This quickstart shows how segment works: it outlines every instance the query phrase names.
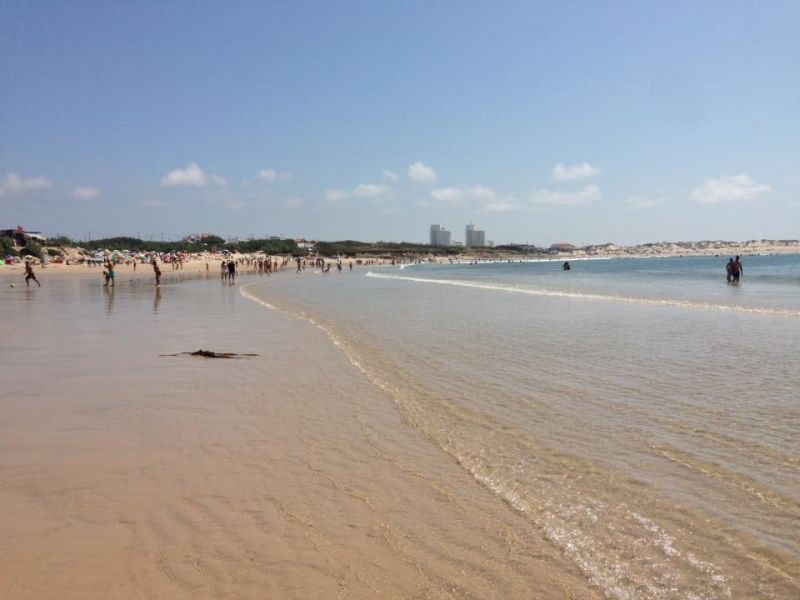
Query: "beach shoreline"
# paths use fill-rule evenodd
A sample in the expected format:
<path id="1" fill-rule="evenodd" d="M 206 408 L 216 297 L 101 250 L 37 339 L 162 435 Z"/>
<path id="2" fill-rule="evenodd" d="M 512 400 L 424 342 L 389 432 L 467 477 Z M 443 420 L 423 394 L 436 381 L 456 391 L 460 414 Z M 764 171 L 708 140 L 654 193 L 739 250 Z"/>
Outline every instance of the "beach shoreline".
<path id="1" fill-rule="evenodd" d="M 87 277 L 73 278 L 70 271 L 37 290 L 3 289 L 3 321 L 9 324 L 1 357 L 7 373 L 0 412 L 0 510 L 16 517 L 0 523 L 0 598 L 42 598 L 58 593 L 70 597 L 160 598 L 199 597 L 361 598 L 415 596 L 453 598 L 465 595 L 519 597 L 534 593 L 541 598 L 596 597 L 580 572 L 499 499 L 479 486 L 450 458 L 404 422 L 395 405 L 344 357 L 328 337 L 310 324 L 252 302 L 236 286 L 188 278 L 159 290 L 136 285 L 114 290 L 94 285 Z M 158 356 L 200 348 L 259 354 L 239 361 Z"/>

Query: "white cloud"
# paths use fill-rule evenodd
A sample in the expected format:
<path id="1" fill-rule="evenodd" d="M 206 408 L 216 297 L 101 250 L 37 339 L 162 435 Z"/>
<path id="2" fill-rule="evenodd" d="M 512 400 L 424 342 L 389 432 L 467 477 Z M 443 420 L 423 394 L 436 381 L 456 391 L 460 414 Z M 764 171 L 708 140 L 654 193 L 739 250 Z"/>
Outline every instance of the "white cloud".
<path id="1" fill-rule="evenodd" d="M 413 181 L 417 183 L 430 184 L 434 183 L 437 180 L 438 176 L 435 170 L 431 167 L 426 165 L 419 161 L 418 161 L 408 166 L 408 177 Z"/>
<path id="2" fill-rule="evenodd" d="M 487 203 L 484 208 L 488 212 L 508 212 L 520 209 L 520 203 L 510 197 L 507 199 L 493 200 Z"/>
<path id="3" fill-rule="evenodd" d="M 664 204 L 664 198 L 643 198 L 634 196 L 627 199 L 626 203 L 630 209 L 635 209 L 644 210 L 660 206 Z"/>
<path id="4" fill-rule="evenodd" d="M 396 181 L 398 180 L 400 176 L 396 173 L 392 171 L 388 170 L 384 170 L 383 173 L 383 177 L 392 181 Z"/>
<path id="5" fill-rule="evenodd" d="M 709 178 L 691 192 L 690 198 L 700 203 L 707 204 L 753 200 L 771 192 L 771 187 L 766 184 L 760 184 L 756 182 L 746 173 L 733 176 L 722 176 L 718 178 Z"/>
<path id="6" fill-rule="evenodd" d="M 93 187 L 76 187 L 72 192 L 72 197 L 79 200 L 91 200 L 98 197 L 101 193 L 100 189 Z"/>
<path id="7" fill-rule="evenodd" d="M 325 191 L 325 199 L 330 202 L 339 202 L 347 198 L 348 194 L 345 190 L 339 189 L 329 189 Z"/>
<path id="8" fill-rule="evenodd" d="M 376 184 L 367 184 L 361 183 L 353 190 L 352 195 L 360 197 L 378 197 L 386 194 L 391 190 L 388 186 Z"/>
<path id="9" fill-rule="evenodd" d="M 217 185 L 224 185 L 226 182 L 224 178 L 216 175 L 208 175 L 195 163 L 190 163 L 183 169 L 176 169 L 171 171 L 162 177 L 160 184 L 163 187 L 170 187 L 187 186 L 202 187 L 211 183 Z"/>
<path id="10" fill-rule="evenodd" d="M 449 187 L 445 188 L 434 189 L 430 193 L 431 197 L 437 200 L 453 205 L 461 203 L 465 198 L 466 194 L 464 188 Z"/>
<path id="11" fill-rule="evenodd" d="M 552 173 L 554 178 L 558 180 L 572 180 L 590 178 L 598 176 L 603 172 L 601 168 L 593 166 L 587 162 L 575 165 L 566 165 L 563 163 L 558 163 L 554 168 Z"/>
<path id="12" fill-rule="evenodd" d="M 269 167 L 259 171 L 257 174 L 257 178 L 261 179 L 268 182 L 272 182 L 278 180 L 284 180 L 292 178 L 289 173 L 281 172 L 273 168 Z"/>
<path id="13" fill-rule="evenodd" d="M 391 191 L 390 187 L 385 185 L 368 183 L 361 183 L 352 190 L 348 191 L 341 189 L 329 189 L 325 191 L 324 196 L 326 201 L 333 203 L 337 203 L 351 197 L 370 198 L 375 198 L 385 195 Z"/>
<path id="14" fill-rule="evenodd" d="M 52 182 L 43 177 L 39 177 L 25 178 L 21 177 L 15 173 L 9 173 L 0 186 L 4 192 L 22 192 L 42 190 L 53 186 Z"/>
<path id="15" fill-rule="evenodd" d="M 571 191 L 535 190 L 530 198 L 534 203 L 561 206 L 573 206 L 586 204 L 597 201 L 602 199 L 602 194 L 599 188 L 594 185 L 586 185 L 581 190 Z"/>
<path id="16" fill-rule="evenodd" d="M 470 187 L 450 187 L 434 189 L 430 192 L 430 196 L 436 200 L 454 206 L 467 203 L 489 212 L 506 212 L 520 208 L 520 204 L 516 197 L 499 193 L 494 189 L 478 185 Z"/>

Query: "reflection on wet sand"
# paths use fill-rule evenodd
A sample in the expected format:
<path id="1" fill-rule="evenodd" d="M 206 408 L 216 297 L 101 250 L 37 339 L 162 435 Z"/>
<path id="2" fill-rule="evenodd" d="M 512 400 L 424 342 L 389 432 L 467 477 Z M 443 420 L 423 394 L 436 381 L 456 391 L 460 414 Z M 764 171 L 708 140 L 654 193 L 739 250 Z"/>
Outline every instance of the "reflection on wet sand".
<path id="1" fill-rule="evenodd" d="M 106 298 L 106 314 L 111 315 L 113 311 L 114 299 L 114 293 L 115 287 L 110 287 L 104 286 L 103 288 L 104 294 Z"/>

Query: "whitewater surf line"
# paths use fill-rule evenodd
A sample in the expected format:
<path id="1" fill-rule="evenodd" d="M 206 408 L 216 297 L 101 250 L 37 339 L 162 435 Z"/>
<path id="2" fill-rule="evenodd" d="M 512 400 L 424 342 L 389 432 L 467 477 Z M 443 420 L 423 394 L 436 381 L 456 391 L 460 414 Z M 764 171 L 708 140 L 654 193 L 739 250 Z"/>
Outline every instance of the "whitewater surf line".
<path id="1" fill-rule="evenodd" d="M 753 307 L 686 301 L 673 299 L 656 299 L 618 295 L 525 288 L 512 285 L 492 284 L 468 280 L 461 280 L 439 279 L 377 273 L 370 271 L 365 276 L 372 278 L 441 285 L 524 294 L 533 296 L 614 302 L 623 302 L 633 304 L 674 307 L 701 310 L 710 310 L 787 317 L 800 317 L 800 311 L 788 309 L 776 309 L 760 307 Z"/>

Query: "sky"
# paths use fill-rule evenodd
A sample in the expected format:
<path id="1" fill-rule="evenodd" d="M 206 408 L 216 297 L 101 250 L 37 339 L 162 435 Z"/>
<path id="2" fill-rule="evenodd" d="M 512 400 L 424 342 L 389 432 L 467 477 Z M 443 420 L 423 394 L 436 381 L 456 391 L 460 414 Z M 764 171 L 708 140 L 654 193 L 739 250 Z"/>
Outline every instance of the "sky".
<path id="1" fill-rule="evenodd" d="M 198 231 L 238 237 L 265 236 L 426 242 L 430 224 L 441 224 L 462 241 L 466 223 L 478 224 L 495 243 L 573 244 L 703 240 L 800 239 L 800 1 L 506 1 L 212 2 L 140 1 L 136 2 L 1 0 L 0 5 L 0 229 L 17 226 L 81 239 L 120 235 L 173 240 Z"/>

